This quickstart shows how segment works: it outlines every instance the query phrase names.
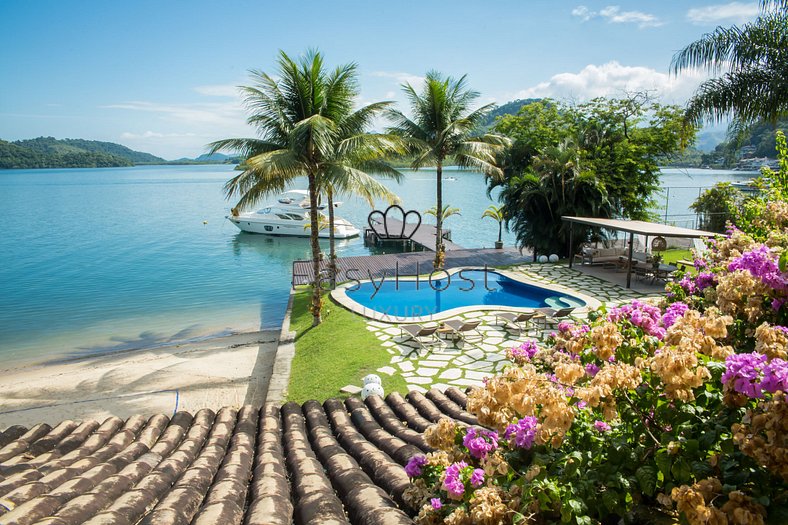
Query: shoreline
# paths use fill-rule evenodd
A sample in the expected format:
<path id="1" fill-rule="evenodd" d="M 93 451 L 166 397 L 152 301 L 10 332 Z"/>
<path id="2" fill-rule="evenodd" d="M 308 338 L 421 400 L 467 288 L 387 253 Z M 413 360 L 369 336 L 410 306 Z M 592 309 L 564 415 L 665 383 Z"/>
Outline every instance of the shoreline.
<path id="1" fill-rule="evenodd" d="M 217 409 L 224 406 L 261 405 L 265 402 L 279 340 L 279 329 L 237 333 L 163 346 L 80 357 L 66 361 L 43 363 L 7 370 L 0 374 L 0 430 L 13 425 L 54 424 L 66 419 L 82 420 L 89 419 L 100 421 L 110 416 L 125 418 L 135 414 L 149 415 L 187 410 L 193 412 L 201 408 Z"/>

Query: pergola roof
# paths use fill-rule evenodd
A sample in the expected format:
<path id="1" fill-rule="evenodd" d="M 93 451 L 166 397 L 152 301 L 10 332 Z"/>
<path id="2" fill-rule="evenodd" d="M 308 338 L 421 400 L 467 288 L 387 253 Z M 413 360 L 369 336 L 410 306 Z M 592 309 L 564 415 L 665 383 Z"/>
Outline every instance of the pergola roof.
<path id="1" fill-rule="evenodd" d="M 640 235 L 670 237 L 679 238 L 691 238 L 712 237 L 718 234 L 705 231 L 685 228 L 662 224 L 643 221 L 599 218 L 589 217 L 561 216 L 564 221 L 608 229 L 611 229 Z"/>

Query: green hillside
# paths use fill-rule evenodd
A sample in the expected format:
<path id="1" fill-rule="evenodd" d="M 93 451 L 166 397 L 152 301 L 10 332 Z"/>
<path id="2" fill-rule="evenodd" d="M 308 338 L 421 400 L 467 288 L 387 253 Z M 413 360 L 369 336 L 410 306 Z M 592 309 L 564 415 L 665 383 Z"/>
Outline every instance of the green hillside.
<path id="1" fill-rule="evenodd" d="M 9 142 L 0 140 L 0 169 L 66 168 L 107 167 L 115 167 L 132 166 L 136 164 L 165 164 L 166 160 L 147 153 L 135 151 L 115 143 L 77 139 L 56 139 L 52 137 L 39 137 L 39 138 Z"/>

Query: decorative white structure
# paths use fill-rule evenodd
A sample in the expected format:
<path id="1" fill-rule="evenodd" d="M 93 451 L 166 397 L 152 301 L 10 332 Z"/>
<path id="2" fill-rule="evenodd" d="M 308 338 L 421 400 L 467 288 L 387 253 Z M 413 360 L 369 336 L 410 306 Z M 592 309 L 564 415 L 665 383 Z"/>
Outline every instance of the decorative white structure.
<path id="1" fill-rule="evenodd" d="M 548 257 L 545 255 L 540 255 L 538 258 L 538 262 L 541 263 L 547 263 L 548 261 Z"/>
<path id="2" fill-rule="evenodd" d="M 549 257 L 549 262 L 554 263 L 558 262 L 559 260 L 559 256 L 556 254 L 551 254 Z"/>
<path id="3" fill-rule="evenodd" d="M 382 385 L 382 382 L 381 377 L 375 374 L 367 374 L 362 380 L 363 384 L 366 385 L 374 383 L 375 384 Z"/>
<path id="4" fill-rule="evenodd" d="M 383 388 L 380 384 L 376 383 L 368 383 L 362 388 L 361 393 L 361 397 L 364 401 L 368 396 L 374 395 L 384 397 L 384 392 Z"/>

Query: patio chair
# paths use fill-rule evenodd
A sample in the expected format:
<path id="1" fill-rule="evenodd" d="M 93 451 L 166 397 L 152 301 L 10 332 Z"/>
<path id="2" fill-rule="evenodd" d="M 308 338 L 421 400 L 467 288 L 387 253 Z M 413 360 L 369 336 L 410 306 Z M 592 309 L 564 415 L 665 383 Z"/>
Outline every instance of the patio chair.
<path id="1" fill-rule="evenodd" d="M 566 307 L 561 309 L 547 308 L 540 308 L 535 310 L 539 313 L 543 315 L 544 326 L 546 329 L 548 321 L 558 321 L 564 319 L 571 318 L 570 314 L 575 310 L 575 307 Z"/>
<path id="2" fill-rule="evenodd" d="M 428 349 L 430 345 L 439 344 L 440 342 L 436 334 L 438 326 L 428 327 L 418 324 L 412 324 L 410 325 L 402 325 L 399 327 L 401 331 L 400 336 L 405 338 L 400 341 L 402 343 L 411 340 L 415 341 L 421 348 Z M 418 349 L 413 349 L 408 355 L 418 351 Z"/>
<path id="3" fill-rule="evenodd" d="M 495 314 L 496 318 L 502 320 L 504 326 L 510 324 L 516 327 L 521 334 L 525 330 L 526 330 L 531 321 L 535 318 L 539 318 L 543 315 L 536 311 L 529 311 L 527 312 L 521 312 L 517 313 L 511 312 L 496 312 Z"/>
<path id="4" fill-rule="evenodd" d="M 451 329 L 453 335 L 456 335 L 459 339 L 467 341 L 467 334 L 474 331 L 480 339 L 483 335 L 478 331 L 478 327 L 482 321 L 478 320 L 464 321 L 460 319 L 453 319 L 444 322 L 442 326 Z"/>

